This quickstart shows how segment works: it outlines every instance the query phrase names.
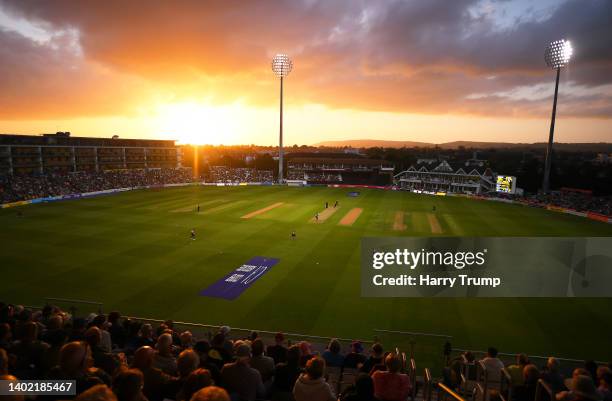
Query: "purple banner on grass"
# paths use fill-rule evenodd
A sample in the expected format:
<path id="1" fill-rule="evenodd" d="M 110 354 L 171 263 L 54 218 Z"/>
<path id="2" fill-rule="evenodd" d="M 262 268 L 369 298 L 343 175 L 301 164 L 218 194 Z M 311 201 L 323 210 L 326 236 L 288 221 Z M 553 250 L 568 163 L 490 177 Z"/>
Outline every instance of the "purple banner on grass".
<path id="1" fill-rule="evenodd" d="M 200 292 L 201 296 L 215 297 L 230 300 L 236 299 L 253 283 L 279 262 L 279 259 L 273 258 L 267 258 L 258 256 L 251 259 L 231 272 L 223 278 L 219 280 Z"/>

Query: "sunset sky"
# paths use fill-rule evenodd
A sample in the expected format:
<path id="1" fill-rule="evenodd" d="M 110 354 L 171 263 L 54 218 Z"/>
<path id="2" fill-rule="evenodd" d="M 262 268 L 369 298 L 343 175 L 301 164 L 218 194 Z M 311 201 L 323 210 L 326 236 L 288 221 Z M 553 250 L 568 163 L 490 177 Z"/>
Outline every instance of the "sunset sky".
<path id="1" fill-rule="evenodd" d="M 270 69 L 271 56 L 279 52 L 288 53 L 295 65 L 285 84 L 285 144 L 310 144 L 325 140 L 362 139 L 410 140 L 440 143 L 455 140 L 538 142 L 547 141 L 555 73 L 546 67 L 543 56 L 547 43 L 560 38 L 571 39 L 575 54 L 569 66 L 562 71 L 557 123 L 556 140 L 562 142 L 612 142 L 612 1 L 606 0 L 372 0 L 213 1 L 95 0 L 0 0 L 0 133 L 38 134 L 44 132 L 71 131 L 73 135 L 134 138 L 166 138 L 188 143 L 236 144 L 243 143 L 276 144 L 278 140 L 278 83 Z"/>

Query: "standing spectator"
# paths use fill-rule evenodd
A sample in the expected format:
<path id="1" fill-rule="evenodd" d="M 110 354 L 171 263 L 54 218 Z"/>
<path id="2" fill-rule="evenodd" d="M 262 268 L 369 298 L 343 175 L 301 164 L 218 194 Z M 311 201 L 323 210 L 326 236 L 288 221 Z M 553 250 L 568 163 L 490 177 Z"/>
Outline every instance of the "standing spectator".
<path id="1" fill-rule="evenodd" d="M 327 349 L 322 355 L 323 359 L 325 359 L 327 366 L 332 367 L 342 367 L 344 363 L 344 356 L 340 353 L 341 349 L 341 343 L 336 339 L 332 339 L 329 344 Z"/>
<path id="2" fill-rule="evenodd" d="M 524 384 L 523 371 L 525 366 L 529 364 L 529 360 L 526 354 L 523 353 L 516 355 L 516 363 L 511 365 L 506 368 L 508 372 L 511 377 L 511 382 L 512 386 L 518 386 Z"/>
<path id="3" fill-rule="evenodd" d="M 503 363 L 497 356 L 499 351 L 494 347 L 489 347 L 486 356 L 481 361 L 486 369 L 486 373 L 488 376 L 488 380 L 492 382 L 499 382 L 501 379 L 501 372 L 504 367 Z"/>
<path id="4" fill-rule="evenodd" d="M 248 365 L 251 357 L 251 349 L 247 342 L 238 342 L 236 348 L 235 357 L 236 355 L 236 361 L 232 363 L 228 363 L 223 366 L 221 373 L 222 384 L 232 396 L 232 400 L 236 399 L 242 401 L 253 401 L 260 397 L 265 396 L 265 391 L 260 373 Z"/>
<path id="5" fill-rule="evenodd" d="M 157 352 L 154 358 L 154 366 L 160 369 L 165 373 L 174 376 L 177 374 L 177 365 L 176 360 L 173 354 L 173 339 L 171 333 L 164 333 L 158 337 L 157 346 Z"/>
<path id="6" fill-rule="evenodd" d="M 293 390 L 295 401 L 335 401 L 336 399 L 329 384 L 325 381 L 323 377 L 325 373 L 325 361 L 320 357 L 312 357 L 306 364 L 305 373 L 301 374 L 295 383 Z"/>
<path id="7" fill-rule="evenodd" d="M 373 378 L 375 396 L 382 401 L 405 401 L 410 393 L 411 389 L 410 381 L 407 375 L 400 373 L 401 366 L 401 362 L 398 356 L 393 353 L 391 353 L 386 356 L 385 361 L 386 371 L 380 370 L 375 371 L 372 375 L 372 380 Z"/>
<path id="8" fill-rule="evenodd" d="M 286 362 L 287 358 L 287 348 L 284 344 L 284 335 L 281 331 L 275 334 L 275 344 L 267 347 L 266 354 L 274 359 L 275 365 L 282 362 Z"/>

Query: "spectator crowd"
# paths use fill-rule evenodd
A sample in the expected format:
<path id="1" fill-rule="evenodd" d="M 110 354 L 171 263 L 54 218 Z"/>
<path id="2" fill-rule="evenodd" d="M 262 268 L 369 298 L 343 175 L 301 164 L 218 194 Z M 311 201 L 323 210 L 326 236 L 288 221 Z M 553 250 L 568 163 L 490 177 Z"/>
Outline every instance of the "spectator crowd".
<path id="1" fill-rule="evenodd" d="M 269 399 L 293 401 L 333 401 L 339 399 L 335 389 L 326 380 L 326 367 L 354 369 L 361 372 L 354 385 L 342 397 L 352 401 L 405 401 L 410 391 L 408 376 L 400 372 L 401 360 L 393 353 L 385 354 L 380 343 L 373 346 L 370 355 L 366 355 L 360 341 L 353 342 L 349 353 L 343 355 L 338 340 L 332 340 L 325 352 L 319 355 L 307 341 L 289 346 L 282 333 L 277 333 L 273 343 L 266 345 L 254 331 L 246 338 L 231 340 L 229 327 L 223 326 L 209 339 L 196 339 L 190 331 L 176 331 L 171 320 L 157 326 L 123 317 L 115 311 L 107 315 L 92 314 L 85 318 L 76 317 L 54 306 L 45 306 L 42 310 L 34 311 L 23 307 L 0 303 L 0 380 L 37 379 L 76 380 L 77 400 L 159 401 L 178 400 L 251 401 Z M 44 400 L 59 399 L 45 395 Z"/>
<path id="2" fill-rule="evenodd" d="M 192 170 L 188 168 L 171 169 L 167 168 L 160 168 L 156 169 L 144 169 L 112 170 L 96 172 L 80 172 L 56 174 L 52 173 L 35 176 L 21 175 L 0 177 L 0 204 L 32 199 L 92 192 L 112 189 L 162 185 L 167 184 L 187 183 L 192 181 Z"/>
<path id="3" fill-rule="evenodd" d="M 293 401 L 406 401 L 413 392 L 414 384 L 404 370 L 402 359 L 394 352 L 385 352 L 380 343 L 374 343 L 367 354 L 360 341 L 353 341 L 349 351 L 344 353 L 338 340 L 332 339 L 323 353 L 316 352 L 310 343 L 304 341 L 291 345 L 280 331 L 267 345 L 255 331 L 244 338 L 232 339 L 231 329 L 225 326 L 203 338 L 197 338 L 189 331 L 176 330 L 172 321 L 166 321 L 156 326 L 122 316 L 117 312 L 78 317 L 49 304 L 40 310 L 31 310 L 22 306 L 0 303 L 0 380 L 12 381 L 34 379 L 75 380 L 76 396 L 45 396 L 38 399 L 50 400 L 75 398 L 79 401 L 161 401 L 165 400 L 220 401 L 253 401 L 258 400 Z M 608 366 L 597 366 L 593 361 L 574 371 L 572 377 L 566 378 L 560 373 L 559 361 L 551 357 L 541 370 L 521 353 L 514 364 L 506 367 L 497 356 L 497 349 L 491 348 L 485 358 L 480 361 L 486 368 L 490 382 L 498 381 L 504 368 L 511 374 L 514 389 L 512 401 L 534 401 L 536 382 L 541 378 L 554 390 L 556 401 L 612 401 L 610 388 L 612 372 Z M 474 362 L 474 356 L 468 352 L 450 362 L 444 372 L 443 381 L 452 387 L 458 387 L 463 366 Z M 331 384 L 329 373 L 333 369 L 354 372 L 354 382 L 337 394 L 339 388 Z"/>
<path id="4" fill-rule="evenodd" d="M 548 206 L 552 206 L 574 210 L 578 212 L 591 212 L 600 214 L 606 216 L 612 216 L 612 196 L 591 196 L 576 192 L 569 192 L 554 191 L 547 193 L 543 193 L 519 195 L 513 195 L 494 192 L 480 195 L 485 197 L 504 198 L 509 199 L 526 204 L 530 206 L 544 208 Z"/>
<path id="5" fill-rule="evenodd" d="M 202 179 L 204 182 L 227 183 L 245 183 L 249 182 L 268 183 L 273 182 L 273 171 L 269 170 L 260 170 L 252 168 L 234 168 L 223 166 L 211 166 L 207 172 L 202 175 Z"/>

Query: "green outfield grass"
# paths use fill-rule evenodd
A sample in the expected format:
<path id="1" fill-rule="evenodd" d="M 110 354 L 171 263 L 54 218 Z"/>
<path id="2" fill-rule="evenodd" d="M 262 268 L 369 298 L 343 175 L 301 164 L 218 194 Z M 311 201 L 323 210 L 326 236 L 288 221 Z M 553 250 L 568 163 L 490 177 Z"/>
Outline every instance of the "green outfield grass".
<path id="1" fill-rule="evenodd" d="M 348 189 L 261 187 L 188 187 L 175 189 L 136 191 L 110 196 L 0 210 L 0 234 L 2 274 L 0 300 L 39 306 L 47 296 L 103 301 L 106 312 L 114 308 L 131 315 L 271 330 L 279 330 L 329 336 L 371 339 L 375 328 L 451 334 L 454 346 L 482 349 L 493 343 L 503 352 L 519 351 L 579 358 L 612 359 L 612 299 L 376 299 L 360 297 L 360 238 L 366 236 L 471 236 L 612 236 L 612 225 L 539 209 L 460 198 L 422 196 L 393 191 L 363 190 L 358 198 L 347 197 Z M 197 293 L 255 255 L 280 258 L 280 263 L 234 301 L 202 297 Z M 339 199 L 340 209 L 318 225 L 310 221 L 316 212 L 322 212 L 326 200 L 332 204 Z M 352 226 L 338 224 L 353 207 L 363 210 Z M 397 212 L 404 212 L 403 232 L 393 228 Z M 283 204 L 248 219 L 241 217 L 276 203 Z M 197 241 L 189 241 L 189 229 L 197 229 Z M 298 233 L 295 242 L 290 239 L 292 229 Z M 194 211 L 197 203 L 202 207 L 199 214 Z M 440 226 L 434 230 L 433 218 Z"/>

